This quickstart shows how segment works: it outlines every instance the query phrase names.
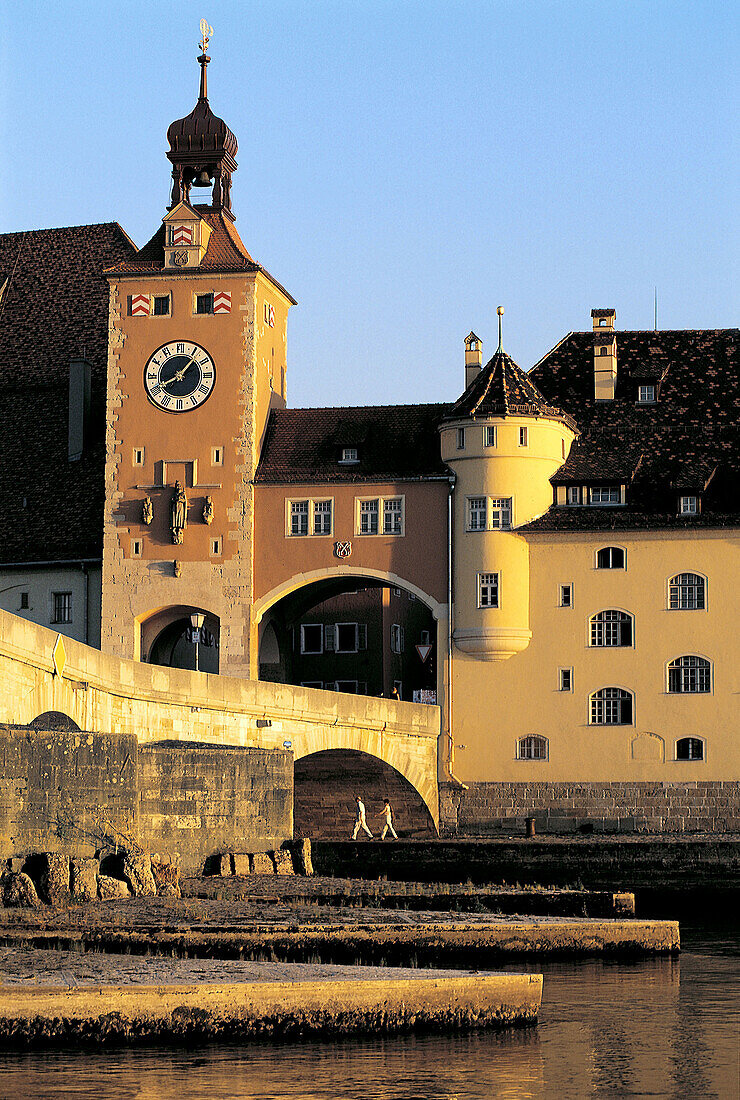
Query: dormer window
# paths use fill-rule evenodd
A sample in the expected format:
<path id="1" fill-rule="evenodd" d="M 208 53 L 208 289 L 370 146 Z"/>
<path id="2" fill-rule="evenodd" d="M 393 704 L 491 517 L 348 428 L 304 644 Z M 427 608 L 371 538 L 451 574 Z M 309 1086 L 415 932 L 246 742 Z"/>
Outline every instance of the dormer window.
<path id="1" fill-rule="evenodd" d="M 592 486 L 589 490 L 589 504 L 593 506 L 616 505 L 621 504 L 621 495 L 620 486 L 604 485 Z"/>
<path id="2" fill-rule="evenodd" d="M 582 488 L 581 486 L 567 486 L 566 499 L 568 505 L 580 505 L 583 503 Z"/>
<path id="3" fill-rule="evenodd" d="M 599 349 L 599 353 L 601 356 L 605 356 L 609 354 L 609 350 L 607 345 L 601 345 Z"/>
<path id="4" fill-rule="evenodd" d="M 339 461 L 341 464 L 357 464 L 359 461 L 358 447 L 342 447 Z"/>
<path id="5" fill-rule="evenodd" d="M 608 323 L 608 321 L 606 317 L 600 317 L 598 323 L 600 328 L 601 327 L 607 327 Z"/>
<path id="6" fill-rule="evenodd" d="M 700 510 L 700 499 L 698 495 L 690 495 L 681 495 L 679 498 L 679 514 L 688 516 L 691 515 L 698 515 Z"/>
<path id="7" fill-rule="evenodd" d="M 654 384 L 644 384 L 638 386 L 638 403 L 643 404 L 651 404 L 656 402 L 656 388 Z"/>

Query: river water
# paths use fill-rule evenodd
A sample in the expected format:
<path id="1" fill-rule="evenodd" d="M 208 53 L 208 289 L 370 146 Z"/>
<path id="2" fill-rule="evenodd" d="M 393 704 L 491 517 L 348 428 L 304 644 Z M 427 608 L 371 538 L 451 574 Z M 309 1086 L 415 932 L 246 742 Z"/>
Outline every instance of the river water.
<path id="1" fill-rule="evenodd" d="M 519 1100 L 644 1097 L 654 1100 L 739 1100 L 738 1072 L 740 984 L 740 931 L 714 922 L 714 927 L 682 926 L 682 953 L 679 959 L 651 959 L 633 963 L 592 961 L 502 967 L 543 971 L 544 993 L 539 1023 L 536 1027 L 464 1034 L 395 1037 L 376 1039 L 157 1050 L 152 1048 L 110 1050 L 100 1053 L 68 1052 L 9 1054 L 0 1060 L 0 1099 L 5 1100 L 98 1100 L 104 1096 L 127 1100 L 389 1100 Z"/>

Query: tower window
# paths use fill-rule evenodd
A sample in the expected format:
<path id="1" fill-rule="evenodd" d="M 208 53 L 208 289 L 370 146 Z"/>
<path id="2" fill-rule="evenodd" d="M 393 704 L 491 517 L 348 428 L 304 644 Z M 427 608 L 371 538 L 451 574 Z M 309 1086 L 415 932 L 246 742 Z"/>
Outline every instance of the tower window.
<path id="1" fill-rule="evenodd" d="M 519 427 L 519 446 L 524 447 L 528 447 L 528 427 Z"/>
<path id="2" fill-rule="evenodd" d="M 572 668 L 561 668 L 559 671 L 559 690 L 562 692 L 572 692 L 573 688 L 573 672 Z"/>
<path id="3" fill-rule="evenodd" d="M 211 539 L 211 547 L 210 551 L 212 556 L 220 556 L 222 552 L 222 541 L 220 537 Z"/>
<path id="4" fill-rule="evenodd" d="M 559 606 L 565 608 L 571 608 L 573 605 L 573 586 L 570 584 L 560 585 L 559 596 Z"/>
<path id="5" fill-rule="evenodd" d="M 133 466 L 138 467 L 143 467 L 145 459 L 145 447 L 136 447 L 133 449 L 132 462 Z"/>
<path id="6" fill-rule="evenodd" d="M 137 558 L 142 557 L 143 543 L 141 539 L 133 539 L 131 542 L 131 556 Z"/>
<path id="7" fill-rule="evenodd" d="M 457 449 L 461 450 L 465 449 L 465 428 L 457 428 Z"/>
<path id="8" fill-rule="evenodd" d="M 208 294 L 196 295 L 196 314 L 213 314 L 214 310 L 214 297 L 213 293 L 206 293 Z"/>
<path id="9" fill-rule="evenodd" d="M 496 426 L 486 425 L 483 430 L 484 434 L 484 447 L 497 447 L 497 431 Z"/>
<path id="10" fill-rule="evenodd" d="M 490 502 L 491 508 L 491 527 L 498 530 L 509 529 L 512 524 L 512 498 L 491 498 Z"/>
<path id="11" fill-rule="evenodd" d="M 469 531 L 478 531 L 486 529 L 487 506 L 487 499 L 484 497 L 472 497 L 467 500 L 468 512 L 468 522 L 467 526 Z"/>
<path id="12" fill-rule="evenodd" d="M 213 447 L 211 451 L 211 464 L 214 466 L 219 466 L 223 465 L 224 450 L 223 447 L 217 446 L 219 447 Z"/>
<path id="13" fill-rule="evenodd" d="M 158 316 L 170 315 L 170 295 L 155 296 L 153 299 L 153 315 Z"/>
<path id="14" fill-rule="evenodd" d="M 478 608 L 499 608 L 499 572 L 493 573 L 478 573 L 477 577 L 478 585 Z"/>

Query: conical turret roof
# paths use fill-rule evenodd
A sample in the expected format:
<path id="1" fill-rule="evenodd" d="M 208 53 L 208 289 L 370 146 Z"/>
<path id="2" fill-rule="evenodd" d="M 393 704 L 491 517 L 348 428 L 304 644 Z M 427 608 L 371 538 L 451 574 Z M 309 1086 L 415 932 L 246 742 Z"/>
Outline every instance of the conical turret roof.
<path id="1" fill-rule="evenodd" d="M 575 428 L 572 418 L 547 402 L 535 385 L 507 353 L 498 349 L 493 357 L 477 375 L 448 413 L 446 419 L 481 418 L 506 415 L 529 416 L 537 417 L 546 416 L 560 419 Z"/>

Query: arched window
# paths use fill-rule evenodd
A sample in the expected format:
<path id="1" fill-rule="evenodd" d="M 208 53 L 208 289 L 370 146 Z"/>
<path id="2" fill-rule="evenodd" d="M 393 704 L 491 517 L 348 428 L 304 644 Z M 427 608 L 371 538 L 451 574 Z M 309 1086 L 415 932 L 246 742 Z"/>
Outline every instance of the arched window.
<path id="1" fill-rule="evenodd" d="M 595 647 L 616 647 L 633 646 L 633 619 L 628 613 L 616 610 L 604 610 L 593 616 L 590 620 L 590 646 Z"/>
<path id="2" fill-rule="evenodd" d="M 625 569 L 625 550 L 619 547 L 610 546 L 599 549 L 596 556 L 596 565 L 597 569 Z"/>
<path id="3" fill-rule="evenodd" d="M 686 655 L 675 659 L 668 665 L 668 693 L 709 693 L 711 686 L 711 670 L 709 661 L 695 655 Z"/>
<path id="4" fill-rule="evenodd" d="M 704 759 L 704 741 L 698 738 L 688 737 L 677 740 L 676 745 L 676 760 L 690 761 Z"/>
<path id="5" fill-rule="evenodd" d="M 612 687 L 607 687 L 595 692 L 590 696 L 590 724 L 597 725 L 631 725 L 633 720 L 633 698 L 631 693 L 623 689 Z"/>
<path id="6" fill-rule="evenodd" d="M 519 739 L 517 753 L 518 759 L 525 760 L 548 760 L 549 754 L 549 744 L 548 739 L 540 736 L 533 735 Z"/>
<path id="7" fill-rule="evenodd" d="M 682 610 L 705 609 L 705 580 L 701 575 L 686 572 L 678 574 L 672 577 L 669 582 L 669 608 Z"/>

